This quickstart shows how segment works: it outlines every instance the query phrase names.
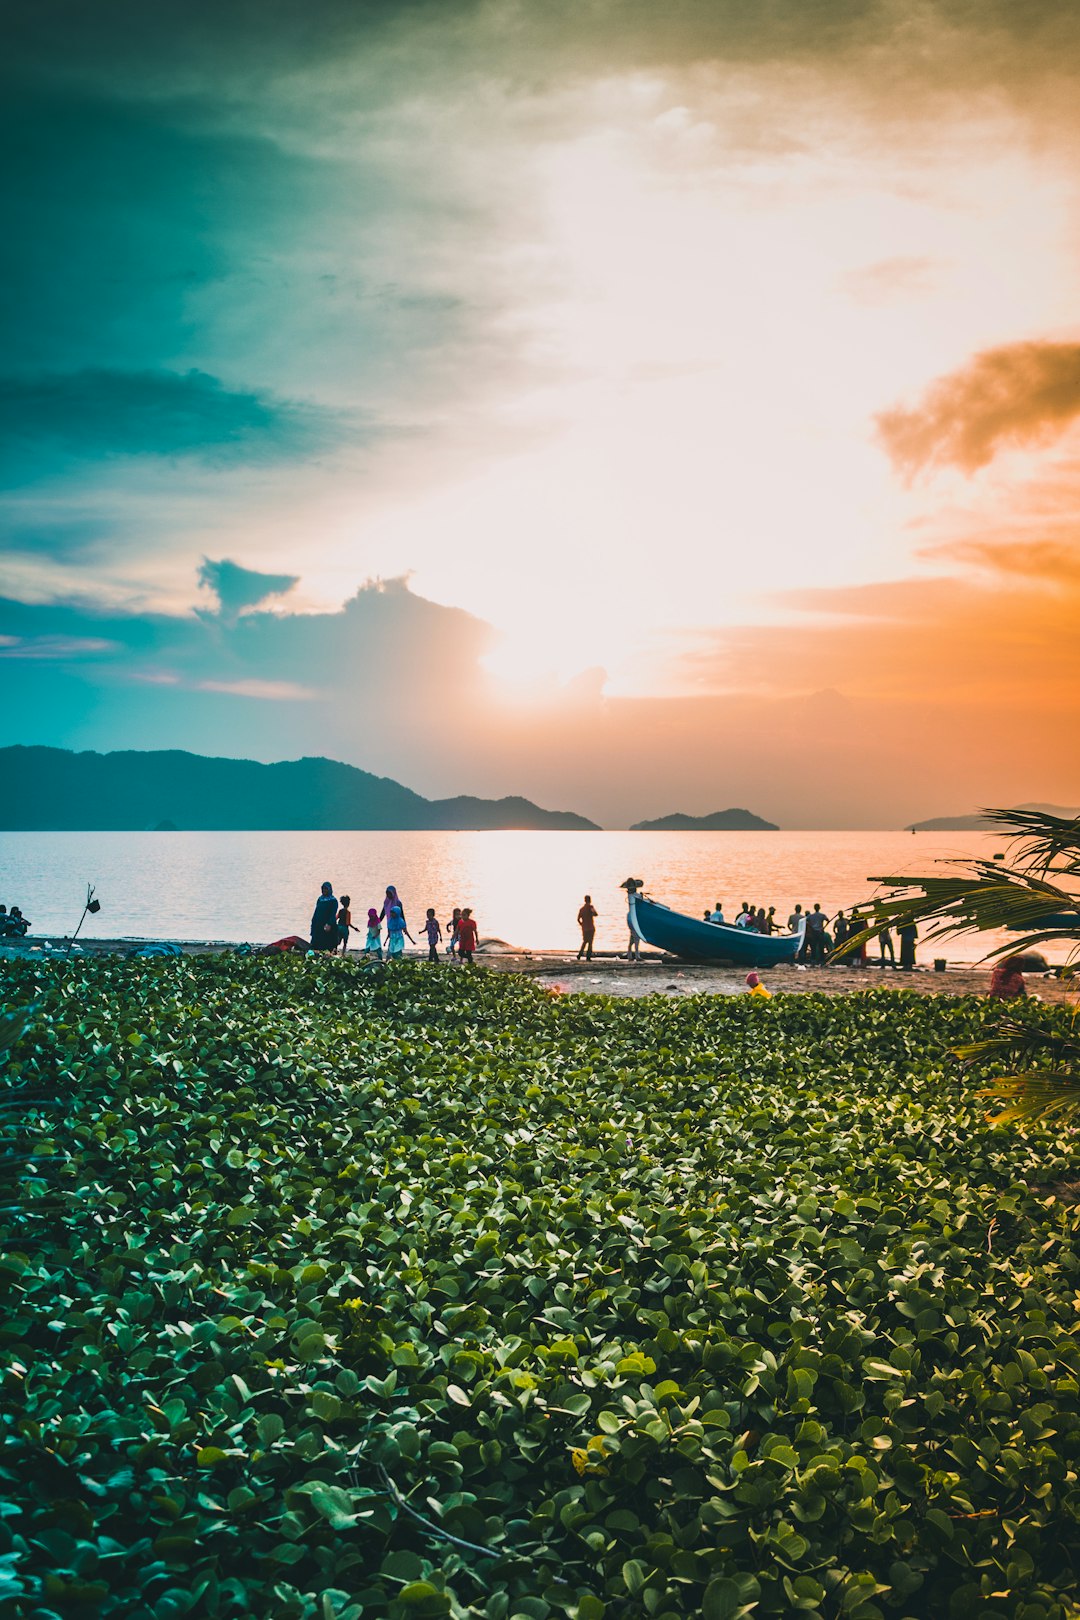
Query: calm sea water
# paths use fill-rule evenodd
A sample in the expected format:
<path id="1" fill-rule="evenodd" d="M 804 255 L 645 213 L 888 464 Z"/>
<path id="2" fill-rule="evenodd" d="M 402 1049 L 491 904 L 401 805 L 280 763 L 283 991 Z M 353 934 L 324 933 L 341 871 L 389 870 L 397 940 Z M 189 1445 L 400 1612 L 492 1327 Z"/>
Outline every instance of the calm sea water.
<path id="1" fill-rule="evenodd" d="M 760 833 L 503 832 L 226 832 L 8 833 L 0 835 L 0 902 L 20 904 L 38 936 L 70 932 L 79 917 L 87 882 L 95 883 L 103 909 L 82 930 L 94 937 L 169 937 L 184 940 L 265 941 L 292 933 L 305 934 L 322 879 L 351 895 L 354 920 L 362 922 L 369 904 L 379 907 L 387 882 L 398 885 L 413 935 L 429 904 L 444 921 L 453 905 L 472 905 L 482 933 L 529 949 L 577 947 L 576 912 L 586 891 L 599 909 L 598 949 L 625 949 L 625 900 L 618 886 L 626 876 L 642 877 L 654 897 L 695 916 L 720 898 L 730 918 L 743 900 L 775 907 L 784 922 L 795 902 L 820 903 L 829 915 L 874 893 L 871 875 L 932 872 L 937 859 L 992 853 L 1004 847 L 999 835 L 821 831 Z M 994 938 L 984 934 L 925 950 L 957 962 L 978 960 Z"/>

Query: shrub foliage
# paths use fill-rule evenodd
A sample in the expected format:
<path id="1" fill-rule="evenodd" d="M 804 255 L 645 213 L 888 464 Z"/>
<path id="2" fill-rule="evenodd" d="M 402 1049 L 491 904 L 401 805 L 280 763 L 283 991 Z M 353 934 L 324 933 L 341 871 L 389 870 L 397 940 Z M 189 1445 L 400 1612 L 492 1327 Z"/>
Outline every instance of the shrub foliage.
<path id="1" fill-rule="evenodd" d="M 993 1129 L 947 1051 L 985 1033 L 982 1004 L 884 991 L 846 998 L 554 999 L 518 978 L 412 966 L 358 970 L 352 962 L 218 958 L 7 965 L 6 1006 L 33 1008 L 8 1054 L 3 1269 L 0 1595 L 24 1615 L 382 1617 L 727 1620 L 743 1615 L 1065 1618 L 1077 1585 L 1080 1446 L 1077 1211 L 1051 1189 L 1077 1171 L 1050 1133 Z M 1064 1014 L 1027 1006 L 1017 1016 L 1052 1029 Z"/>

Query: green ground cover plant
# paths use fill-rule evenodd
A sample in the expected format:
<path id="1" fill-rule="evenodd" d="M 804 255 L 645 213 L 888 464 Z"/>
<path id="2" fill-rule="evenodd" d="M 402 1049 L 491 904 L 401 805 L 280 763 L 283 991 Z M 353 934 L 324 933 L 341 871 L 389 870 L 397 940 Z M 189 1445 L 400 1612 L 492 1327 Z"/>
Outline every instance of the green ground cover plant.
<path id="1" fill-rule="evenodd" d="M 7 1055 L 2 1247 L 0 1604 L 23 1616 L 483 1617 L 489 1620 L 732 1620 L 743 1615 L 1061 1619 L 1074 1614 L 1080 1547 L 1080 1216 L 1064 1185 L 1078 1174 L 1073 1136 L 993 1126 L 950 1051 L 987 1033 L 992 1011 L 977 1001 L 879 991 L 846 998 L 555 998 L 517 977 L 438 968 L 225 957 L 6 964 L 0 1001 L 27 1016 Z M 1067 1029 L 1069 1013 L 1028 1004 L 1015 1016 L 1050 1031 Z"/>

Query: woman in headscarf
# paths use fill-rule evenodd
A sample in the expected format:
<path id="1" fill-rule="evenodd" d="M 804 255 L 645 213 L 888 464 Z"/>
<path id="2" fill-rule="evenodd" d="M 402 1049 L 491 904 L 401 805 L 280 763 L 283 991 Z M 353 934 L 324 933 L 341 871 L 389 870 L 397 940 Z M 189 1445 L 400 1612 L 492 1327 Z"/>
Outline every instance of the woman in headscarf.
<path id="1" fill-rule="evenodd" d="M 389 924 L 390 914 L 395 907 L 400 910 L 402 929 L 407 932 L 407 927 L 403 905 L 395 885 L 387 885 L 383 906 L 379 914 L 380 918 Z"/>

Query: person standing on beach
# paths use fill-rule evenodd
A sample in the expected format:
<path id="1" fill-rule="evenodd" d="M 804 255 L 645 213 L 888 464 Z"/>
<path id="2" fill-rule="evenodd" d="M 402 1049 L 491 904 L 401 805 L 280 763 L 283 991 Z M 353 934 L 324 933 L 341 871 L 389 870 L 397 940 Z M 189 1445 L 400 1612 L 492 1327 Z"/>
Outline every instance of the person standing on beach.
<path id="1" fill-rule="evenodd" d="M 778 932 L 775 917 L 776 906 L 769 906 L 765 921 L 765 928 L 761 931 L 770 936 Z"/>
<path id="2" fill-rule="evenodd" d="M 452 916 L 449 926 L 449 938 L 446 950 L 446 955 L 453 956 L 457 952 L 462 911 L 460 907 L 453 907 Z"/>
<path id="3" fill-rule="evenodd" d="M 336 951 L 339 939 L 337 924 L 338 902 L 333 893 L 332 884 L 328 881 L 322 883 L 320 896 L 316 902 L 310 925 L 310 940 L 312 950 L 328 952 Z"/>
<path id="4" fill-rule="evenodd" d="M 798 933 L 804 922 L 803 911 L 801 904 L 797 903 L 794 908 L 788 919 L 788 931 L 791 933 Z"/>
<path id="5" fill-rule="evenodd" d="M 887 951 L 892 969 L 896 969 L 896 958 L 892 934 L 890 928 L 884 928 L 879 936 L 880 968 L 885 969 L 885 959 Z"/>
<path id="6" fill-rule="evenodd" d="M 438 958 L 437 946 L 442 937 L 442 929 L 436 917 L 434 908 L 428 907 L 425 922 L 421 929 L 426 934 L 428 942 L 428 962 L 437 962 Z"/>
<path id="7" fill-rule="evenodd" d="M 365 945 L 365 955 L 374 955 L 377 960 L 382 960 L 381 926 L 379 913 L 373 907 L 368 909 L 367 920 L 367 931 Z"/>
<path id="8" fill-rule="evenodd" d="M 916 950 L 915 943 L 918 932 L 917 927 L 913 922 L 899 926 L 896 931 L 900 941 L 900 969 L 907 971 L 915 970 L 916 962 Z"/>
<path id="9" fill-rule="evenodd" d="M 351 915 L 351 897 L 343 894 L 337 916 L 338 939 L 340 943 L 342 956 L 346 956 L 349 940 L 349 935 L 352 930 Z"/>
<path id="10" fill-rule="evenodd" d="M 826 925 L 829 919 L 822 911 L 820 903 L 815 903 L 812 911 L 808 914 L 806 922 L 806 936 L 809 958 L 812 965 L 824 966 L 826 959 Z"/>
<path id="11" fill-rule="evenodd" d="M 473 960 L 473 954 L 477 945 L 477 924 L 472 915 L 471 908 L 465 907 L 462 911 L 459 924 L 458 941 L 458 955 L 461 962 L 471 964 Z"/>
<path id="12" fill-rule="evenodd" d="M 595 934 L 595 925 L 598 912 L 592 903 L 590 894 L 585 894 L 584 901 L 577 915 L 577 921 L 581 929 L 582 937 L 582 943 L 577 954 L 579 960 L 584 956 L 587 961 L 592 959 Z"/>

